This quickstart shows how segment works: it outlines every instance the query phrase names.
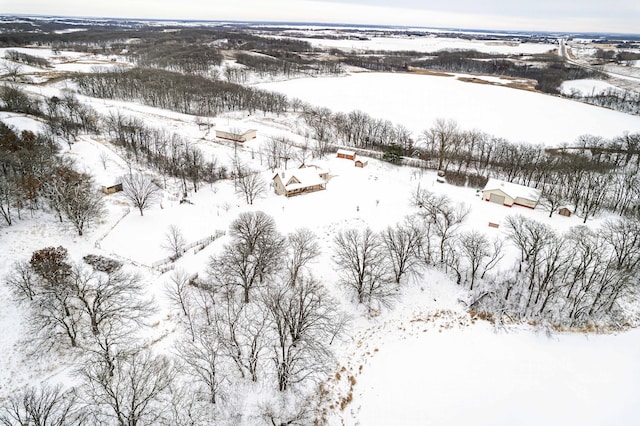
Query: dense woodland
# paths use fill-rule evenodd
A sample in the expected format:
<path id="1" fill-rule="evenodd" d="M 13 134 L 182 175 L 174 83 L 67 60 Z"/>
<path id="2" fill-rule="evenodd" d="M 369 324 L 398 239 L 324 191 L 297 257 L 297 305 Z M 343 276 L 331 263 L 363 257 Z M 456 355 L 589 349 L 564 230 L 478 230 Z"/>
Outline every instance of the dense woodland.
<path id="1" fill-rule="evenodd" d="M 120 261 L 88 253 L 79 264 L 71 260 L 66 247 L 43 247 L 15 263 L 4 281 L 23 310 L 30 331 L 24 348 L 45 362 L 56 355 L 65 359 L 75 380 L 72 388 L 43 385 L 12 394 L 0 406 L 0 424 L 48 424 L 191 425 L 239 422 L 243 392 L 271 390 L 253 421 L 268 424 L 322 424 L 326 419 L 319 407 L 327 395 L 320 384 L 335 365 L 334 353 L 351 321 L 335 307 L 350 302 L 361 316 L 373 316 L 397 303 L 398 294 L 410 280 L 440 269 L 468 292 L 464 302 L 472 314 L 497 322 L 527 321 L 559 328 L 621 328 L 631 323 L 626 306 L 637 299 L 640 268 L 640 134 L 626 134 L 607 140 L 585 135 L 572 145 L 553 149 L 516 143 L 477 131 L 462 130 L 455 121 L 429 122 L 417 141 L 404 126 L 357 111 L 340 113 L 241 85 L 248 71 L 263 77 L 340 72 L 340 64 L 399 70 L 412 66 L 449 71 L 481 72 L 535 78 L 547 92 L 565 78 L 585 78 L 584 72 L 545 57 L 535 59 L 542 65 L 529 67 L 509 58 L 489 58 L 476 52 L 441 52 L 419 62 L 414 51 L 360 55 L 335 52 L 318 62 L 309 43 L 257 35 L 224 27 L 166 32 L 134 24 L 56 35 L 54 22 L 43 26 L 48 32 L 25 34 L 23 22 L 0 34 L 0 45 L 18 46 L 32 43 L 125 56 L 137 67 L 72 76 L 80 94 L 100 98 L 127 100 L 189 114 L 211 117 L 231 111 L 294 116 L 303 126 L 304 147 L 282 138 L 270 138 L 261 152 L 271 170 L 280 167 L 283 158 L 320 157 L 342 146 L 394 163 L 441 171 L 450 184 L 480 188 L 490 176 L 538 188 L 543 193 L 543 207 L 552 215 L 561 205 L 572 205 L 585 220 L 605 210 L 619 215 L 596 230 L 579 226 L 559 235 L 545 224 L 517 215 L 508 217 L 506 236 L 492 240 L 476 230 L 462 231 L 469 208 L 417 187 L 412 208 L 403 221 L 378 232 L 367 229 L 337 232 L 329 247 L 322 247 L 313 232 L 303 228 L 283 236 L 271 216 L 259 211 L 242 213 L 230 224 L 228 241 L 218 254 L 209 258 L 206 275 L 174 269 L 164 289 L 177 325 L 176 340 L 168 354 L 155 354 L 143 333 L 159 307 L 141 295 L 148 282 Z M 69 90 L 56 97 L 29 96 L 9 73 L 0 90 L 0 109 L 29 115 L 43 122 L 43 133 L 19 132 L 0 122 L 0 211 L 3 226 L 11 226 L 38 210 L 47 212 L 81 236 L 104 215 L 104 201 L 91 177 L 76 170 L 74 163 L 59 154 L 64 143 L 72 146 L 81 134 L 104 138 L 130 163 L 154 174 L 130 173 L 123 177 L 124 195 L 142 215 L 173 182 L 187 193 L 220 179 L 234 179 L 239 197 L 249 204 L 265 189 L 256 172 L 235 159 L 230 171 L 179 135 L 151 127 L 139 119 L 120 113 L 101 116 Z M 324 254 L 327 249 L 339 276 L 339 301 L 314 274 L 310 264 Z M 166 233 L 166 245 L 174 261 L 184 253 L 185 241 L 177 227 Z M 9 53 L 12 62 L 47 68 L 46 62 L 25 54 Z M 230 49 L 241 68 L 227 72 L 219 68 Z M 516 248 L 519 257 L 507 258 L 507 248 Z M 189 53 L 173 47 L 190 45 Z"/>

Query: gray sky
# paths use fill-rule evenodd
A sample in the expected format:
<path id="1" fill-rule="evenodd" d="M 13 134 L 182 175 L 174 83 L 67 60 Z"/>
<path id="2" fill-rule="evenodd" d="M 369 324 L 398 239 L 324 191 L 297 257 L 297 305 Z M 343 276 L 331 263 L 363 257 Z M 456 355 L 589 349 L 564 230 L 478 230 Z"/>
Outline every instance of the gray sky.
<path id="1" fill-rule="evenodd" d="M 502 30 L 540 30 L 578 32 L 607 32 L 640 33 L 640 0 L 424 0 L 227 0 L 113 0 L 107 1 L 77 0 L 0 0 L 0 13 L 141 18 L 228 20 L 325 22 L 340 23 L 405 25 L 412 26 L 469 28 Z"/>

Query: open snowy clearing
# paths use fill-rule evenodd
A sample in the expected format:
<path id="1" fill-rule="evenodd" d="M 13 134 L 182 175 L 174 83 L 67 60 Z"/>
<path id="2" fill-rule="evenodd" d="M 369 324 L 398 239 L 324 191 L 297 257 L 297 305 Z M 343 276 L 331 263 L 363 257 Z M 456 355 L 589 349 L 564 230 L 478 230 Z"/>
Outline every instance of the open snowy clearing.
<path id="1" fill-rule="evenodd" d="M 528 328 L 497 330 L 484 321 L 463 325 L 419 322 L 406 323 L 407 332 L 397 334 L 390 325 L 376 352 L 368 361 L 355 385 L 353 402 L 345 411 L 342 419 L 346 425 L 455 425 L 470 424 L 499 426 L 504 425 L 604 425 L 608 424 L 629 425 L 636 423 L 640 405 L 640 367 L 637 362 L 640 357 L 640 331 L 635 330 L 615 335 L 545 334 Z"/>
<path id="2" fill-rule="evenodd" d="M 567 95 L 576 94 L 583 96 L 593 96 L 611 90 L 620 90 L 619 88 L 611 84 L 601 80 L 585 79 L 573 80 L 563 82 L 560 89 L 562 93 Z"/>
<path id="3" fill-rule="evenodd" d="M 381 50 L 398 51 L 415 51 L 429 53 L 441 50 L 457 49 L 462 50 L 474 50 L 487 53 L 508 54 L 532 54 L 545 53 L 557 49 L 556 44 L 532 43 L 520 43 L 516 41 L 486 41 L 427 36 L 423 37 L 391 37 L 387 36 L 373 37 L 368 40 L 359 40 L 355 38 L 363 35 L 353 34 L 355 39 L 334 39 L 310 38 L 301 40 L 309 42 L 312 46 L 322 48 L 336 48 L 345 51 Z"/>
<path id="4" fill-rule="evenodd" d="M 261 88 L 282 93 L 292 98 L 296 97 L 311 104 L 324 106 L 336 111 L 349 112 L 355 110 L 361 110 L 376 118 L 388 119 L 395 123 L 403 124 L 417 136 L 432 125 L 437 118 L 455 119 L 462 129 L 477 129 L 512 141 L 555 146 L 565 143 L 572 144 L 580 135 L 589 134 L 610 138 L 621 135 L 624 131 L 635 132 L 640 131 L 640 117 L 538 93 L 490 85 L 461 82 L 454 77 L 384 73 L 361 73 L 345 77 L 327 78 L 309 78 L 272 83 L 258 84 Z"/>

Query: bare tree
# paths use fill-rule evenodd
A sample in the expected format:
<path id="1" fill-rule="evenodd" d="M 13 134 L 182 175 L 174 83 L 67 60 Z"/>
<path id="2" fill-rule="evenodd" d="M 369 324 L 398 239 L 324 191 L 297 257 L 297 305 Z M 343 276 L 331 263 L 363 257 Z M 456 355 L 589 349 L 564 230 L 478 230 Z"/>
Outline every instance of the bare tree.
<path id="1" fill-rule="evenodd" d="M 94 336 L 98 336 L 104 329 L 119 328 L 123 330 L 134 325 L 140 326 L 153 309 L 153 305 L 147 300 L 140 298 L 143 288 L 140 276 L 119 270 L 107 274 L 87 271 L 80 267 L 74 267 L 70 279 L 70 286 L 74 298 L 88 320 L 91 332 Z"/>
<path id="2" fill-rule="evenodd" d="M 22 74 L 23 66 L 19 64 L 12 62 L 5 61 L 2 66 L 2 71 L 4 71 L 6 78 L 10 81 L 14 83 L 18 81 L 18 77 Z"/>
<path id="3" fill-rule="evenodd" d="M 451 160 L 452 155 L 456 150 L 462 139 L 462 135 L 456 122 L 452 120 L 437 119 L 431 129 L 427 130 L 423 133 L 423 139 L 427 145 L 429 150 L 438 158 L 438 170 L 446 170 Z"/>
<path id="4" fill-rule="evenodd" d="M 418 190 L 414 197 L 414 203 L 421 209 L 419 215 L 429 224 L 428 228 L 438 239 L 440 264 L 446 264 L 446 255 L 451 252 L 449 247 L 451 239 L 456 235 L 457 231 L 466 218 L 469 213 L 469 207 L 462 204 L 453 205 L 447 196 L 441 195 L 437 195 L 425 190 Z"/>
<path id="5" fill-rule="evenodd" d="M 14 265 L 12 270 L 6 275 L 6 282 L 11 290 L 15 298 L 20 301 L 32 302 L 38 293 L 38 277 L 28 263 L 23 261 L 17 261 Z"/>
<path id="6" fill-rule="evenodd" d="M 82 236 L 86 227 L 91 223 L 102 217 L 104 213 L 103 200 L 101 195 L 95 190 L 92 179 L 84 174 L 82 179 L 67 187 L 63 194 L 62 205 L 62 210 L 67 219 L 71 222 L 80 236 Z"/>
<path id="7" fill-rule="evenodd" d="M 306 107 L 303 114 L 304 121 L 312 129 L 312 136 L 317 143 L 313 149 L 315 157 L 323 157 L 330 149 L 330 143 L 333 127 L 333 113 L 327 108 L 312 108 Z"/>
<path id="8" fill-rule="evenodd" d="M 260 408 L 260 416 L 264 419 L 265 423 L 274 426 L 302 426 L 312 424 L 317 420 L 316 413 L 313 408 L 314 404 L 311 397 L 305 397 L 299 393 L 293 392 L 288 392 L 275 395 L 268 401 L 262 404 Z"/>
<path id="9" fill-rule="evenodd" d="M 30 314 L 29 318 L 30 334 L 29 341 L 35 345 L 36 350 L 69 345 L 74 348 L 78 346 L 79 342 L 82 317 L 82 311 L 74 299 L 71 286 L 72 266 L 68 262 L 67 251 L 62 247 L 55 248 L 47 247 L 33 253 L 29 264 L 37 281 L 37 287 L 32 288 L 34 294 L 29 299 Z M 20 274 L 25 275 L 24 271 Z M 21 296 L 25 295 L 23 291 Z"/>
<path id="10" fill-rule="evenodd" d="M 604 240 L 611 247 L 616 268 L 631 271 L 637 270 L 640 266 L 640 218 L 618 218 L 620 219 L 606 221 L 603 226 L 602 233 Z"/>
<path id="11" fill-rule="evenodd" d="M 606 192 L 602 190 L 609 184 L 610 177 L 606 174 L 593 171 L 587 174 L 586 178 L 582 180 L 582 184 L 580 187 L 580 191 L 582 195 L 581 202 L 579 206 L 581 212 L 584 217 L 583 223 L 586 223 L 587 219 L 597 213 L 602 207 L 604 203 Z"/>
<path id="12" fill-rule="evenodd" d="M 535 262 L 537 256 L 543 248 L 545 243 L 555 237 L 553 231 L 546 225 L 531 219 L 529 219 L 521 215 L 516 215 L 506 217 L 507 227 L 507 234 L 510 239 L 520 251 L 521 255 L 521 262 Z"/>
<path id="13" fill-rule="evenodd" d="M 19 199 L 18 192 L 18 188 L 14 181 L 8 179 L 4 176 L 0 176 L 0 213 L 7 225 L 11 226 L 13 222 L 13 211 Z"/>
<path id="14" fill-rule="evenodd" d="M 287 268 L 289 272 L 290 285 L 295 285 L 301 271 L 307 264 L 317 258 L 320 254 L 320 248 L 318 244 L 316 235 L 310 230 L 306 228 L 301 228 L 288 235 L 287 240 L 289 248 L 289 255 L 287 263 Z"/>
<path id="15" fill-rule="evenodd" d="M 34 252 L 29 263 L 18 263 L 14 271 L 9 275 L 8 282 L 17 298 L 28 303 L 29 309 L 30 341 L 35 345 L 35 349 L 55 347 L 77 347 L 81 346 L 90 351 L 102 352 L 106 347 L 96 348 L 93 345 L 114 347 L 116 340 L 121 341 L 123 336 L 131 333 L 133 328 L 141 325 L 152 309 L 151 303 L 139 297 L 142 288 L 139 277 L 117 269 L 109 273 L 93 272 L 84 267 L 71 265 L 68 261 L 66 249 L 49 247 Z"/>
<path id="16" fill-rule="evenodd" d="M 309 379 L 313 379 L 326 370 L 331 356 L 329 345 L 344 324 L 334 309 L 335 302 L 331 300 L 323 286 L 313 278 L 304 277 L 294 288 L 285 282 L 278 287 L 268 289 L 262 296 L 271 319 L 270 325 L 274 334 L 274 343 L 272 349 L 272 359 L 276 372 L 279 391 L 285 391 L 292 385 Z"/>
<path id="17" fill-rule="evenodd" d="M 263 354 L 267 346 L 266 334 L 268 319 L 265 310 L 258 303 L 239 301 L 233 292 L 223 293 L 217 304 L 214 327 L 225 356 L 232 360 L 242 378 L 248 378 L 257 383 L 259 373 L 263 366 Z"/>
<path id="18" fill-rule="evenodd" d="M 493 246 L 485 235 L 476 230 L 472 230 L 461 234 L 458 238 L 458 248 L 461 255 L 466 261 L 468 265 L 468 272 L 470 276 L 470 290 L 473 290 L 476 279 L 480 274 L 482 277 L 497 264 L 502 257 L 500 240 L 496 239 Z"/>
<path id="19" fill-rule="evenodd" d="M 267 167 L 271 170 L 272 174 L 276 169 L 280 167 L 281 159 L 282 156 L 281 151 L 281 143 L 279 138 L 273 137 L 269 137 L 266 142 L 262 147 L 262 151 L 265 155 L 267 159 Z"/>
<path id="20" fill-rule="evenodd" d="M 388 306 L 397 294 L 388 274 L 388 267 L 380 238 L 369 227 L 361 231 L 349 230 L 340 232 L 335 238 L 334 261 L 339 268 L 340 282 L 348 289 L 354 292 L 358 302 L 373 310 L 381 305 Z"/>
<path id="21" fill-rule="evenodd" d="M 242 289 L 243 300 L 248 303 L 253 289 L 275 273 L 280 267 L 284 251 L 284 239 L 278 232 L 273 218 L 261 211 L 241 213 L 232 223 L 230 233 L 234 240 L 226 246 L 220 257 L 210 259 L 210 277 L 217 287 L 231 289 L 238 287 Z"/>
<path id="22" fill-rule="evenodd" d="M 559 176 L 551 179 L 555 182 L 546 184 L 542 192 L 542 204 L 549 212 L 549 217 L 552 217 L 552 214 L 565 203 L 565 194 L 566 190 L 559 184 L 555 183 L 556 180 L 560 182 Z"/>
<path id="23" fill-rule="evenodd" d="M 83 389 L 87 403 L 87 410 L 94 421 L 99 424 L 138 425 L 136 426 L 158 424 L 167 409 L 170 387 L 175 376 L 175 369 L 172 362 L 166 357 L 152 355 L 148 349 L 129 356 L 117 358 L 113 372 L 99 360 L 86 363 L 81 372 L 84 379 Z"/>
<path id="24" fill-rule="evenodd" d="M 183 269 L 175 269 L 171 275 L 170 279 L 165 288 L 165 293 L 174 306 L 178 311 L 180 316 L 179 320 L 188 328 L 193 342 L 196 338 L 196 305 L 190 283 L 190 277 Z"/>
<path id="25" fill-rule="evenodd" d="M 264 182 L 259 172 L 248 169 L 245 165 L 238 165 L 235 171 L 237 187 L 237 191 L 244 196 L 246 203 L 250 205 L 259 197 L 265 193 L 266 189 Z"/>
<path id="26" fill-rule="evenodd" d="M 185 370 L 189 376 L 204 388 L 202 392 L 206 395 L 206 399 L 212 404 L 216 404 L 219 400 L 225 380 L 223 373 L 224 369 L 223 365 L 224 351 L 221 343 L 218 337 L 210 327 L 204 327 L 198 331 L 195 339 L 182 339 L 176 346 L 177 352 L 184 366 Z"/>
<path id="27" fill-rule="evenodd" d="M 104 170 L 108 169 L 107 168 L 107 165 L 110 160 L 109 155 L 106 150 L 101 150 L 99 155 L 99 159 L 102 165 Z"/>
<path id="28" fill-rule="evenodd" d="M 171 258 L 175 260 L 182 256 L 185 250 L 186 241 L 183 235 L 181 230 L 175 225 L 170 225 L 165 236 L 164 244 L 161 246 L 171 253 Z"/>
<path id="29" fill-rule="evenodd" d="M 123 195 L 133 204 L 133 206 L 139 209 L 141 216 L 143 216 L 143 212 L 148 209 L 156 201 L 157 197 L 160 192 L 160 188 L 150 179 L 145 175 L 141 173 L 137 173 L 135 174 L 129 173 L 122 178 Z"/>
<path id="30" fill-rule="evenodd" d="M 79 408 L 76 393 L 74 389 L 64 392 L 60 386 L 53 387 L 46 385 L 40 388 L 28 388 L 23 392 L 11 395 L 0 407 L 0 425 L 8 426 L 21 425 L 57 426 L 71 426 L 84 424 L 84 417 Z"/>
<path id="31" fill-rule="evenodd" d="M 420 232 L 418 229 L 418 224 L 407 218 L 403 224 L 398 224 L 394 227 L 389 226 L 382 232 L 381 237 L 383 243 L 391 266 L 393 270 L 394 280 L 396 284 L 400 284 L 402 277 L 408 274 L 417 272 L 419 265 Z"/>

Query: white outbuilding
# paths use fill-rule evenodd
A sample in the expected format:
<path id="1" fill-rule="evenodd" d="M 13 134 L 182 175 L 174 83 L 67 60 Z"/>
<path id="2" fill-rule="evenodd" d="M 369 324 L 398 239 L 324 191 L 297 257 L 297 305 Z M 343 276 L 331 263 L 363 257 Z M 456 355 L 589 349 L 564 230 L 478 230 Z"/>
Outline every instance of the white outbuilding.
<path id="1" fill-rule="evenodd" d="M 499 204 L 510 207 L 517 205 L 534 209 L 539 201 L 541 195 L 541 191 L 537 189 L 496 179 L 490 178 L 482 192 L 482 196 L 483 200 Z"/>
<path id="2" fill-rule="evenodd" d="M 229 128 L 220 127 L 216 127 L 215 132 L 217 138 L 235 141 L 236 142 L 245 142 L 249 140 L 257 138 L 257 130 L 253 129 Z"/>

